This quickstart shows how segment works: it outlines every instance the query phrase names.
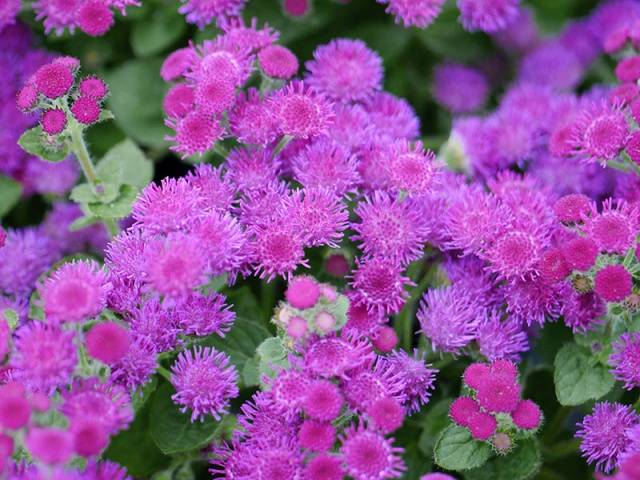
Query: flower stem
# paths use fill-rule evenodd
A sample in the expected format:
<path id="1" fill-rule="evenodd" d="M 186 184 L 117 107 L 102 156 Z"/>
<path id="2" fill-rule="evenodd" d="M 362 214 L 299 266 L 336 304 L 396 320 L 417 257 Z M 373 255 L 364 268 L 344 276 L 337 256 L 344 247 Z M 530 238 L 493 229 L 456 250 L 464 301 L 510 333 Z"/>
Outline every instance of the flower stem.
<path id="1" fill-rule="evenodd" d="M 289 135 L 284 135 L 276 146 L 273 152 L 273 154 L 274 158 L 278 156 L 284 149 L 293 139 L 293 137 Z"/>
<path id="2" fill-rule="evenodd" d="M 158 365 L 157 369 L 157 373 L 159 374 L 163 377 L 170 382 L 171 382 L 171 372 L 169 371 L 165 368 L 159 365 Z"/>
<path id="3" fill-rule="evenodd" d="M 77 124 L 70 125 L 70 131 L 72 143 L 72 149 L 76 156 L 86 179 L 91 185 L 96 193 L 99 193 L 98 186 L 100 182 L 92 162 L 80 128 Z"/>

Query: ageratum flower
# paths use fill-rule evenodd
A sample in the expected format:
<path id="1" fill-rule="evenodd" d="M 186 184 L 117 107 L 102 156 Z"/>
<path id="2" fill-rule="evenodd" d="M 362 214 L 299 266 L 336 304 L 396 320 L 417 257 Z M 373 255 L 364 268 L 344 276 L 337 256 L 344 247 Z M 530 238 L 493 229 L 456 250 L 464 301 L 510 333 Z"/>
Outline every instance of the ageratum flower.
<path id="1" fill-rule="evenodd" d="M 181 411 L 191 410 L 191 421 L 203 420 L 206 415 L 212 415 L 218 422 L 224 414 L 228 413 L 230 399 L 237 397 L 239 392 L 237 385 L 238 375 L 234 367 L 230 365 L 228 356 L 224 353 L 208 347 L 195 347 L 193 351 L 189 350 L 181 353 L 172 368 L 171 382 L 177 391 L 171 398 L 181 407 Z"/>
<path id="2" fill-rule="evenodd" d="M 308 84 L 334 101 L 347 103 L 353 101 L 359 101 L 367 98 L 377 91 L 381 90 L 383 75 L 382 59 L 361 40 L 343 39 L 336 39 L 315 49 L 313 60 L 306 63 L 308 73 L 306 80 Z"/>
<path id="3" fill-rule="evenodd" d="M 628 446 L 627 432 L 638 423 L 640 419 L 630 406 L 623 405 L 619 403 L 600 402 L 595 404 L 592 413 L 586 416 L 578 425 L 577 438 L 581 439 L 580 449 L 582 456 L 586 458 L 589 464 L 595 463 L 597 469 L 604 472 L 609 472 L 619 465 L 621 455 Z"/>

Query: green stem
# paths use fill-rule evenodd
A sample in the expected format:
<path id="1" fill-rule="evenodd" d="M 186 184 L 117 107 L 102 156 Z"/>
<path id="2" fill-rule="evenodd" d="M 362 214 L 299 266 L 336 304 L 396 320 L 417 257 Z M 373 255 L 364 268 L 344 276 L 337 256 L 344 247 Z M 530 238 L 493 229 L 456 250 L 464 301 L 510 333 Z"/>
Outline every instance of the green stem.
<path id="1" fill-rule="evenodd" d="M 86 179 L 92 186 L 95 191 L 99 193 L 98 186 L 100 182 L 92 162 L 87 148 L 82 135 L 82 130 L 76 123 L 70 126 L 70 131 L 72 143 L 72 149 L 76 156 Z"/>
<path id="2" fill-rule="evenodd" d="M 273 155 L 276 158 L 293 139 L 293 137 L 289 135 L 284 135 L 276 146 L 274 150 Z"/>
<path id="3" fill-rule="evenodd" d="M 157 369 L 157 373 L 159 374 L 163 377 L 170 382 L 171 382 L 171 372 L 169 371 L 165 368 L 159 365 L 158 365 Z"/>
<path id="4" fill-rule="evenodd" d="M 543 439 L 544 443 L 548 444 L 561 432 L 570 413 L 571 409 L 562 405 L 557 411 L 553 418 L 544 430 Z"/>
<path id="5" fill-rule="evenodd" d="M 112 237 L 113 237 L 117 236 L 120 232 L 121 231 L 119 225 L 115 219 L 107 219 L 103 220 L 111 236 Z"/>
<path id="6" fill-rule="evenodd" d="M 217 154 L 223 158 L 224 159 L 226 159 L 229 153 L 228 149 L 222 144 L 219 142 L 213 146 L 213 152 Z"/>

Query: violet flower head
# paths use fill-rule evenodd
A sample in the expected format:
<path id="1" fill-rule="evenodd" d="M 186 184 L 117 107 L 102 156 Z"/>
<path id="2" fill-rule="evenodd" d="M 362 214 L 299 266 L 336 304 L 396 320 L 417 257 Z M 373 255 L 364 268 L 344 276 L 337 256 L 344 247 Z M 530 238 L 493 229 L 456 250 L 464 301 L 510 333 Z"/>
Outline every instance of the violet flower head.
<path id="1" fill-rule="evenodd" d="M 478 327 L 476 336 L 476 340 L 481 354 L 491 362 L 496 360 L 505 359 L 517 361 L 520 357 L 520 354 L 529 350 L 529 344 L 527 334 L 519 323 L 510 319 L 502 320 L 502 315 L 497 311 L 488 311 Z"/>
<path id="2" fill-rule="evenodd" d="M 16 332 L 15 351 L 11 358 L 11 365 L 15 370 L 16 378 L 31 388 L 46 394 L 50 393 L 56 388 L 69 383 L 78 360 L 76 348 L 74 341 L 74 332 L 64 332 L 58 327 L 45 325 L 40 322 L 32 322 L 23 326 Z"/>
<path id="3" fill-rule="evenodd" d="M 342 445 L 340 450 L 344 461 L 346 472 L 355 480 L 385 479 L 398 477 L 407 469 L 401 458 L 403 449 L 393 446 L 391 441 L 380 434 L 361 426 L 347 428 L 341 440 Z"/>
<path id="4" fill-rule="evenodd" d="M 151 377 L 155 373 L 157 366 L 157 354 L 155 346 L 152 341 L 145 337 L 136 337 L 132 342 L 125 357 L 120 360 L 115 364 L 111 366 L 111 372 L 110 381 L 123 386 L 130 390 L 134 390 L 144 385 Z"/>
<path id="5" fill-rule="evenodd" d="M 520 0 L 457 0 L 457 5 L 460 11 L 460 21 L 466 30 L 471 31 L 483 31 L 489 33 L 493 33 L 504 29 L 513 21 L 517 18 L 519 11 L 519 6 Z"/>
<path id="6" fill-rule="evenodd" d="M 616 379 L 623 382 L 625 389 L 630 390 L 636 387 L 640 386 L 640 333 L 636 332 L 632 333 L 625 333 L 616 341 L 612 345 L 613 352 L 609 359 L 609 363 L 613 368 L 611 371 Z"/>
<path id="7" fill-rule="evenodd" d="M 236 191 L 234 186 L 223 174 L 223 168 L 216 168 L 209 164 L 200 164 L 184 178 L 193 189 L 197 191 L 201 199 L 197 201 L 196 197 L 185 192 L 188 196 L 190 205 L 181 212 L 189 216 L 189 210 L 193 209 L 196 205 L 208 211 L 212 210 L 225 211 L 229 210 L 234 203 Z"/>
<path id="8" fill-rule="evenodd" d="M 354 337 L 340 337 L 333 336 L 316 339 L 309 344 L 305 350 L 304 355 L 304 365 L 311 372 L 322 377 L 328 378 L 333 377 L 345 377 L 348 372 L 356 369 L 362 365 L 372 361 L 374 354 L 368 341 Z"/>
<path id="9" fill-rule="evenodd" d="M 160 352 L 169 351 L 177 347 L 178 340 L 178 336 L 181 332 L 177 324 L 177 320 L 178 312 L 174 309 L 165 307 L 160 299 L 156 297 L 152 297 L 144 301 L 143 305 L 136 305 L 124 318 L 129 322 L 131 333 L 134 338 L 144 338 L 153 344 L 156 351 Z M 182 309 L 182 302 L 179 307 Z"/>
<path id="10" fill-rule="evenodd" d="M 185 15 L 188 23 L 196 24 L 199 28 L 203 28 L 215 20 L 223 19 L 226 17 L 234 17 L 239 16 L 247 0 L 183 0 L 181 5 L 178 11 Z"/>
<path id="11" fill-rule="evenodd" d="M 95 262 L 83 261 L 78 261 L 65 264 L 58 268 L 54 273 L 39 289 L 44 306 L 44 311 L 47 321 L 54 323 L 65 322 L 80 322 L 96 316 L 105 308 L 107 295 L 110 289 L 106 275 Z"/>
<path id="12" fill-rule="evenodd" d="M 594 292 L 582 293 L 575 292 L 571 288 L 571 294 L 565 296 L 562 308 L 562 314 L 565 324 L 572 329 L 574 333 L 577 332 L 583 333 L 590 330 L 602 322 L 602 318 L 607 312 L 606 302 L 601 297 Z"/>
<path id="13" fill-rule="evenodd" d="M 97 378 L 78 379 L 74 382 L 71 389 L 62 393 L 63 402 L 61 412 L 73 423 L 81 421 L 87 417 L 100 423 L 109 434 L 114 434 L 126 428 L 132 422 L 134 413 L 128 393 L 122 386 L 108 383 L 101 383 Z"/>
<path id="14" fill-rule="evenodd" d="M 481 109 L 485 104 L 490 91 L 488 82 L 484 74 L 477 69 L 456 63 L 445 63 L 435 67 L 433 85 L 433 94 L 436 101 L 444 107 L 454 113 L 466 113 L 475 111 Z"/>
<path id="15" fill-rule="evenodd" d="M 377 132 L 381 135 L 387 136 L 393 139 L 407 139 L 412 140 L 419 136 L 420 132 L 420 121 L 414 109 L 405 99 L 397 97 L 387 92 L 378 92 L 365 102 L 364 107 L 368 114 L 369 120 L 375 127 Z"/>
<path id="16" fill-rule="evenodd" d="M 287 86 L 273 94 L 269 99 L 269 107 L 272 111 L 278 123 L 278 128 L 281 133 L 296 138 L 308 139 L 325 133 L 333 120 L 332 104 L 325 96 L 317 92 L 301 81 L 292 81 Z"/>
<path id="17" fill-rule="evenodd" d="M 196 155 L 201 155 L 213 147 L 213 145 L 223 137 L 224 133 L 224 128 L 218 120 L 210 115 L 198 110 L 193 110 L 183 118 L 179 119 L 167 119 L 166 124 L 176 132 L 173 136 L 167 136 L 166 139 L 174 144 L 169 148 L 184 157 Z"/>
<path id="18" fill-rule="evenodd" d="M 279 175 L 280 165 L 278 160 L 273 157 L 273 153 L 270 149 L 250 148 L 236 148 L 231 151 L 228 156 L 225 164 L 227 171 L 225 178 L 235 185 L 237 190 L 244 191 L 259 189 L 271 182 L 277 181 Z"/>
<path id="19" fill-rule="evenodd" d="M 640 417 L 628 406 L 617 403 L 601 402 L 595 404 L 593 411 L 590 415 L 585 416 L 582 422 L 578 424 L 578 430 L 575 436 L 581 439 L 580 449 L 582 456 L 586 458 L 589 464 L 595 463 L 597 469 L 604 472 L 609 472 L 618 466 L 620 462 L 620 457 L 627 447 L 628 443 L 627 432 L 634 426 L 638 424 Z"/>
<path id="20" fill-rule="evenodd" d="M 356 304 L 364 304 L 370 312 L 383 314 L 393 314 L 400 311 L 409 295 L 405 288 L 413 284 L 410 279 L 402 275 L 402 270 L 398 262 L 391 259 L 373 257 L 365 260 L 356 259 L 357 265 L 350 284 L 354 291 L 352 298 Z"/>
<path id="21" fill-rule="evenodd" d="M 269 105 L 269 97 L 262 98 L 259 92 L 254 88 L 250 88 L 245 92 L 240 93 L 236 99 L 234 107 L 228 112 L 230 133 L 234 136 L 241 142 L 247 144 L 266 145 L 275 140 L 277 136 L 277 121 L 271 113 Z"/>
<path id="22" fill-rule="evenodd" d="M 299 266 L 308 267 L 308 263 L 304 256 L 305 238 L 303 233 L 295 229 L 289 219 L 279 218 L 269 225 L 260 225 L 252 228 L 252 237 L 250 245 L 250 258 L 253 264 L 257 275 L 270 281 L 277 276 L 290 277 Z"/>
<path id="23" fill-rule="evenodd" d="M 0 5 L 0 30 L 2 30 L 5 26 L 13 24 L 20 10 L 20 0 L 4 0 Z"/>
<path id="24" fill-rule="evenodd" d="M 333 248 L 337 248 L 348 225 L 348 211 L 345 203 L 331 191 L 323 188 L 304 188 L 295 192 L 283 201 L 282 209 L 290 219 L 295 229 L 301 232 L 305 239 L 305 245 L 310 246 L 328 245 Z"/>
<path id="25" fill-rule="evenodd" d="M 143 189 L 132 208 L 133 218 L 147 231 L 153 233 L 167 233 L 184 228 L 193 218 L 203 204 L 203 200 L 199 189 L 195 188 L 185 179 L 164 178 L 159 185 L 152 183 Z"/>
<path id="26" fill-rule="evenodd" d="M 5 244 L 0 250 L 0 290 L 6 294 L 19 295 L 28 294 L 33 287 L 37 278 L 56 260 L 60 257 L 55 244 L 39 228 L 28 228 L 19 230 L 8 230 Z"/>
<path id="27" fill-rule="evenodd" d="M 162 240 L 158 240 L 152 247 L 148 255 L 145 271 L 149 285 L 158 293 L 175 299 L 184 298 L 195 288 L 205 283 L 206 259 L 202 244 L 196 237 L 179 233 L 175 233 Z"/>
<path id="28" fill-rule="evenodd" d="M 417 316 L 422 332 L 432 343 L 434 350 L 448 352 L 456 355 L 475 338 L 480 321 L 480 314 L 464 289 L 455 284 L 449 287 L 428 290 L 423 297 Z"/>
<path id="29" fill-rule="evenodd" d="M 506 300 L 506 310 L 514 320 L 530 326 L 535 324 L 543 325 L 548 319 L 552 321 L 558 318 L 562 311 L 562 300 L 566 292 L 566 285 L 561 283 L 554 283 L 546 281 L 540 277 L 532 277 L 523 279 L 512 279 L 503 286 L 503 294 Z"/>
<path id="30" fill-rule="evenodd" d="M 612 159 L 624 148 L 629 136 L 627 121 L 620 105 L 612 105 L 605 100 L 588 102 L 578 113 L 572 128 L 569 143 L 575 153 L 589 162 L 599 162 L 603 164 Z"/>
<path id="31" fill-rule="evenodd" d="M 536 268 L 549 239 L 534 225 L 529 228 L 511 228 L 506 230 L 480 254 L 488 263 L 488 270 L 508 279 L 524 278 L 536 274 Z"/>
<path id="32" fill-rule="evenodd" d="M 187 334 L 191 334 L 199 336 L 206 336 L 214 333 L 223 337 L 230 329 L 235 319 L 235 314 L 227 304 L 225 296 L 216 292 L 214 292 L 206 296 L 195 293 L 191 296 L 183 303 L 179 306 L 178 323 L 183 331 Z"/>
<path id="33" fill-rule="evenodd" d="M 557 90 L 566 90 L 575 88 L 580 81 L 585 68 L 577 55 L 557 41 L 551 41 L 538 47 L 524 57 L 520 67 L 519 78 L 520 82 L 551 87 Z"/>
<path id="34" fill-rule="evenodd" d="M 234 366 L 230 365 L 227 355 L 212 348 L 195 347 L 193 351 L 181 352 L 172 369 L 171 382 L 177 391 L 171 398 L 180 405 L 182 411 L 191 410 L 191 421 L 204 420 L 205 415 L 212 415 L 218 422 L 228 411 L 230 399 L 238 396 L 239 391 L 237 386 L 238 376 Z"/>
<path id="35" fill-rule="evenodd" d="M 406 27 L 414 26 L 420 28 L 426 28 L 438 17 L 446 0 L 377 0 L 379 3 L 387 5 L 385 11 L 394 16 L 396 24 L 402 24 Z"/>
<path id="36" fill-rule="evenodd" d="M 343 39 L 336 39 L 315 49 L 313 60 L 306 63 L 308 73 L 306 80 L 308 84 L 334 101 L 347 102 L 364 100 L 382 88 L 383 72 L 382 59 L 361 40 Z"/>
<path id="37" fill-rule="evenodd" d="M 359 204 L 355 211 L 361 221 L 352 224 L 352 228 L 357 234 L 351 238 L 360 242 L 360 247 L 367 256 L 380 257 L 399 261 L 404 265 L 422 256 L 424 245 L 428 238 L 429 232 L 428 226 L 423 221 L 423 215 L 418 203 L 409 199 L 400 200 L 382 192 L 377 191 Z"/>
<path id="38" fill-rule="evenodd" d="M 347 148 L 326 137 L 322 137 L 316 140 L 298 154 L 293 160 L 293 172 L 295 177 L 303 186 L 308 187 L 324 188 L 333 191 L 336 195 L 341 196 L 354 190 L 359 181 L 359 175 L 357 170 L 358 164 L 356 159 Z"/>
<path id="39" fill-rule="evenodd" d="M 395 373 L 400 377 L 402 386 L 402 392 L 406 398 L 405 403 L 407 411 L 410 414 L 418 412 L 422 406 L 427 404 L 435 385 L 435 379 L 437 371 L 425 362 L 425 354 L 415 350 L 411 356 L 402 350 L 396 350 L 384 359 L 390 370 Z"/>
<path id="40" fill-rule="evenodd" d="M 425 150 L 421 142 L 416 142 L 413 144 L 407 141 L 399 141 L 394 144 L 391 156 L 386 166 L 386 170 L 390 186 L 397 191 L 404 191 L 410 194 L 424 194 L 429 192 L 433 185 L 438 171 L 438 166 L 436 163 L 435 154 L 429 150 Z"/>
<path id="41" fill-rule="evenodd" d="M 636 237 L 640 230 L 639 211 L 637 207 L 623 201 L 614 203 L 613 199 L 607 199 L 603 203 L 600 212 L 594 202 L 591 206 L 590 212 L 583 214 L 583 224 L 580 228 L 598 247 L 601 252 L 623 254 L 636 243 Z"/>

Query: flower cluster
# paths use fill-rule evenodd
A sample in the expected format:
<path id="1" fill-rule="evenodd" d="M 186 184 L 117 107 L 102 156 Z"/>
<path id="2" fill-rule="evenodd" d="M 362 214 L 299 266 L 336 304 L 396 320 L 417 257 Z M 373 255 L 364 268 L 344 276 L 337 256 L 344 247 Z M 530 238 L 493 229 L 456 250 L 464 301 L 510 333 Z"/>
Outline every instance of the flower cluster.
<path id="1" fill-rule="evenodd" d="M 100 78 L 91 76 L 76 80 L 80 64 L 78 59 L 71 57 L 60 57 L 42 66 L 30 77 L 17 95 L 17 106 L 26 113 L 39 112 L 40 124 L 43 132 L 49 136 L 49 141 L 53 150 L 63 143 L 66 135 L 73 135 L 73 130 L 96 123 L 100 120 L 102 109 L 102 104 L 108 93 L 108 89 L 106 85 Z"/>
<path id="2" fill-rule="evenodd" d="M 78 179 L 79 171 L 75 162 L 70 157 L 57 163 L 50 163 L 26 153 L 17 143 L 23 132 L 37 122 L 37 117 L 24 115 L 16 105 L 16 98 L 21 88 L 35 73 L 40 68 L 50 61 L 52 57 L 43 50 L 32 48 L 32 37 L 28 30 L 21 23 L 0 29 L 0 42 L 3 46 L 0 56 L 0 65 L 3 70 L 11 73 L 0 88 L 0 119 L 4 126 L 0 134 L 0 173 L 10 177 L 21 183 L 25 195 L 36 193 L 59 196 L 66 194 Z"/>
<path id="3" fill-rule="evenodd" d="M 517 439 L 525 437 L 539 428 L 542 422 L 542 413 L 537 404 L 530 400 L 522 399 L 520 386 L 517 377 L 518 373 L 517 368 L 512 362 L 501 360 L 489 364 L 479 363 L 471 364 L 464 372 L 463 379 L 470 395 L 459 397 L 451 404 L 449 414 L 454 423 L 467 429 L 475 440 L 490 441 L 498 454 L 508 454 Z"/>
<path id="4" fill-rule="evenodd" d="M 53 0 L 36 0 L 33 5 L 37 20 L 43 21 L 46 33 L 54 32 L 59 36 L 67 30 L 73 34 L 76 28 L 93 37 L 105 35 L 115 24 L 114 12 L 119 11 L 122 15 L 126 15 L 126 8 L 130 6 L 140 6 L 141 2 L 137 0 L 73 0 L 64 3 Z"/>
<path id="5" fill-rule="evenodd" d="M 375 341 L 371 343 L 344 325 L 344 315 L 349 301 L 330 286 L 318 283 L 311 277 L 296 277 L 289 283 L 283 303 L 277 308 L 273 321 L 279 328 L 282 336 L 266 340 L 279 344 L 287 353 L 280 355 L 279 363 L 265 353 L 260 363 L 268 363 L 262 379 L 264 389 L 243 405 L 239 421 L 243 428 L 227 445 L 215 449 L 212 471 L 214 478 L 272 479 L 276 475 L 292 478 L 304 477 L 313 480 L 341 479 L 346 475 L 359 480 L 375 478 L 399 478 L 406 468 L 400 456 L 402 452 L 388 436 L 401 426 L 405 417 L 427 403 L 433 385 L 435 373 L 416 352 L 412 357 L 398 350 L 386 355 L 374 352 Z"/>

